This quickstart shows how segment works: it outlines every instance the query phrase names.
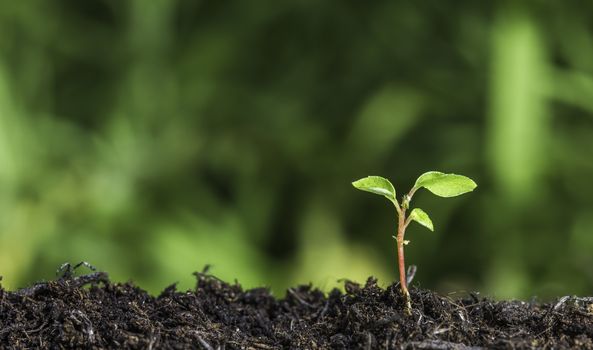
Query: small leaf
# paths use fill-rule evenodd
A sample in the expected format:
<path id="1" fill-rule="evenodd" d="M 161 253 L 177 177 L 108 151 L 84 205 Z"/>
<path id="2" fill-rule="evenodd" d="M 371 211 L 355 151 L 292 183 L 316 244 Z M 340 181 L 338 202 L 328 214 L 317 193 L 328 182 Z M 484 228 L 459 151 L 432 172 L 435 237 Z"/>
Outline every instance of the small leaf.
<path id="1" fill-rule="evenodd" d="M 410 214 L 410 219 L 424 226 L 429 229 L 429 230 L 434 231 L 433 223 L 427 213 L 423 211 L 423 210 L 419 208 L 414 208 Z"/>
<path id="2" fill-rule="evenodd" d="M 414 188 L 424 187 L 437 196 L 446 197 L 454 197 L 474 190 L 477 186 L 476 182 L 465 176 L 454 174 L 447 174 L 435 171 L 431 171 L 421 175 L 416 181 Z"/>
<path id="3" fill-rule="evenodd" d="M 396 192 L 393 186 L 390 181 L 382 177 L 378 176 L 369 176 L 358 180 L 351 183 L 356 188 L 360 190 L 365 191 L 384 196 L 385 197 L 395 204 L 397 203 L 396 196 Z"/>

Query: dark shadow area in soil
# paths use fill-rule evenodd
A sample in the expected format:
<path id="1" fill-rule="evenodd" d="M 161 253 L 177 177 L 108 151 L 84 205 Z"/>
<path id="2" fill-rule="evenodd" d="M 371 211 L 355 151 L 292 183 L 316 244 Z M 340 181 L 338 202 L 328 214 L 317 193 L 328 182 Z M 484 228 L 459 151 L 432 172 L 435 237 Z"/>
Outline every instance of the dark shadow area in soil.
<path id="1" fill-rule="evenodd" d="M 180 349 L 363 349 L 501 349 L 567 348 L 593 349 L 593 298 L 563 297 L 552 303 L 513 301 L 497 302 L 470 294 L 466 298 L 456 299 L 441 296 L 427 290 L 411 288 L 414 311 L 410 317 L 403 312 L 403 302 L 397 284 L 381 289 L 371 277 L 364 286 L 349 282 L 345 284 L 345 293 L 335 290 L 327 295 L 307 285 L 289 289 L 284 298 L 275 299 L 266 288 L 244 290 L 238 284 L 230 285 L 206 273 L 197 273 L 196 290 L 179 293 L 173 284 L 156 297 L 129 283 L 121 284 L 110 283 L 105 273 L 96 272 L 91 274 L 77 277 L 67 274 L 56 280 L 13 292 L 0 288 L 0 343 L 2 348 L 81 348 Z"/>

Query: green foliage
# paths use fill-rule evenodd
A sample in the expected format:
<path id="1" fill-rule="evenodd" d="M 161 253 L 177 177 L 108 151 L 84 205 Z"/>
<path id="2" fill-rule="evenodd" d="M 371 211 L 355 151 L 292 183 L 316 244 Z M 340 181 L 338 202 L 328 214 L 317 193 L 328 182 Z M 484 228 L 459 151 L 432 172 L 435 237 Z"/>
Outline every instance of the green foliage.
<path id="1" fill-rule="evenodd" d="M 360 190 L 365 191 L 384 196 L 385 198 L 389 199 L 392 203 L 397 204 L 397 199 L 396 192 L 394 187 L 390 181 L 382 177 L 378 176 L 369 176 L 353 182 L 352 185 L 356 188 Z"/>
<path id="2" fill-rule="evenodd" d="M 340 1 L 124 1 L 94 0 L 86 1 L 0 1 L 0 273 L 4 287 L 11 288 L 54 277 L 52 270 L 64 261 L 87 260 L 117 280 L 133 279 L 156 293 L 173 280 L 193 286 L 191 272 L 208 263 L 221 278 L 271 286 L 280 295 L 284 286 L 311 282 L 331 288 L 340 277 L 361 280 L 374 273 L 383 282 L 392 276 L 392 248 L 379 233 L 387 228 L 381 212 L 361 212 L 354 192 L 342 185 L 365 168 L 383 174 L 397 173 L 399 181 L 412 184 L 425 165 L 481 176 L 480 190 L 470 202 L 461 197 L 441 206 L 438 198 L 420 190 L 422 206 L 438 224 L 446 222 L 447 240 L 419 234 L 407 253 L 421 268 L 424 287 L 477 290 L 504 297 L 550 296 L 590 293 L 593 240 L 593 162 L 593 2 L 547 1 L 517 2 L 494 0 L 486 7 L 477 1 L 373 2 Z"/>
<path id="3" fill-rule="evenodd" d="M 356 189 L 384 196 L 392 202 L 396 207 L 399 215 L 403 215 L 406 221 L 405 210 L 409 208 L 410 202 L 417 189 L 424 187 L 434 194 L 441 197 L 454 197 L 474 190 L 478 186 L 473 180 L 465 176 L 454 174 L 447 174 L 436 171 L 430 171 L 419 176 L 410 192 L 402 198 L 401 203 L 397 199 L 395 189 L 393 185 L 388 179 L 378 176 L 367 176 L 351 183 Z M 434 231 L 433 223 L 428 214 L 419 208 L 414 208 L 409 214 L 407 218 L 411 221 L 415 221 L 430 230 Z"/>
<path id="4" fill-rule="evenodd" d="M 432 221 L 426 212 L 419 208 L 415 208 L 411 211 L 410 216 L 409 216 L 411 220 L 415 221 L 423 226 L 424 226 L 430 230 L 430 231 L 434 231 L 434 227 Z"/>
<path id="5" fill-rule="evenodd" d="M 452 174 L 447 174 L 435 171 L 431 171 L 425 173 L 418 178 L 414 186 L 407 194 L 403 196 L 401 202 L 398 202 L 395 194 L 395 190 L 391 182 L 384 178 L 377 176 L 371 176 L 352 182 L 353 187 L 361 190 L 385 196 L 392 201 L 396 208 L 398 217 L 397 234 L 395 237 L 397 243 L 398 265 L 400 280 L 400 287 L 403 295 L 406 301 L 405 311 L 410 315 L 412 311 L 411 300 L 407 287 L 407 281 L 404 257 L 404 246 L 410 242 L 405 239 L 405 232 L 407 227 L 411 221 L 415 221 L 434 232 L 433 223 L 428 214 L 421 209 L 415 208 L 407 215 L 407 211 L 410 207 L 410 203 L 415 193 L 418 188 L 425 187 L 435 194 L 442 197 L 451 197 L 472 191 L 477 186 L 474 181 L 464 176 Z"/>
<path id="6" fill-rule="evenodd" d="M 431 171 L 423 174 L 417 179 L 414 187 L 415 189 L 423 187 L 427 189 L 435 195 L 443 197 L 453 197 L 472 191 L 477 187 L 476 183 L 467 177 L 461 175 L 451 174 L 447 174 L 435 171 Z"/>

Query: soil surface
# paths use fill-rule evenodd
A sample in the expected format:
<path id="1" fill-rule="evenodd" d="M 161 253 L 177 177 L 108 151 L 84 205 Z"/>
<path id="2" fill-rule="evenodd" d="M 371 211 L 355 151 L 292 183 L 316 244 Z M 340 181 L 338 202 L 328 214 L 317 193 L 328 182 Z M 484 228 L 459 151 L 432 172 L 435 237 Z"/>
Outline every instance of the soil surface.
<path id="1" fill-rule="evenodd" d="M 54 281 L 39 284 L 14 292 L 0 288 L 0 348 L 37 348 L 60 349 L 64 348 L 163 349 L 464 349 L 593 349 L 593 298 L 562 297 L 551 303 L 512 301 L 497 302 L 470 294 L 460 299 L 451 299 L 426 290 L 411 288 L 414 311 L 409 317 L 403 311 L 403 302 L 397 284 L 384 288 L 378 287 L 375 279 L 369 278 L 364 286 L 349 282 L 345 284 L 345 293 L 335 290 L 326 295 L 310 286 L 290 288 L 282 299 L 275 299 L 266 288 L 243 290 L 239 284 L 229 284 L 205 273 L 196 273 L 197 283 L 195 291 L 178 292 L 173 284 L 156 297 L 129 283 L 124 284 L 110 283 L 105 273 L 98 272 L 77 277 L 68 274 Z"/>

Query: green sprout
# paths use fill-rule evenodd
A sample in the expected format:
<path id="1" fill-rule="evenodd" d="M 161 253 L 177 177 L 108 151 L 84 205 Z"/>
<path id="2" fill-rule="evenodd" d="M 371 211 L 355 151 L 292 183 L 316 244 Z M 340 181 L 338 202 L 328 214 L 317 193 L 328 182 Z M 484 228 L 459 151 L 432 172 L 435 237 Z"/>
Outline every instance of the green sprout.
<path id="1" fill-rule="evenodd" d="M 421 175 L 416 181 L 412 189 L 402 197 L 401 202 L 398 202 L 395 189 L 390 181 L 380 176 L 369 176 L 353 182 L 352 184 L 355 188 L 383 196 L 391 201 L 394 205 L 398 216 L 397 235 L 394 237 L 397 243 L 398 263 L 401 291 L 405 299 L 406 305 L 406 312 L 411 315 L 411 301 L 408 289 L 405 271 L 404 248 L 409 242 L 405 240 L 405 230 L 412 221 L 416 222 L 434 232 L 434 229 L 432 221 L 426 212 L 419 208 L 414 208 L 407 216 L 406 214 L 410 207 L 410 203 L 415 192 L 421 188 L 425 188 L 434 194 L 441 197 L 454 197 L 474 190 L 477 186 L 475 182 L 469 178 L 461 175 L 451 174 L 447 174 L 435 171 L 430 171 Z"/>

